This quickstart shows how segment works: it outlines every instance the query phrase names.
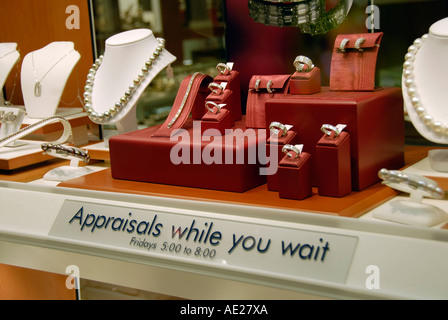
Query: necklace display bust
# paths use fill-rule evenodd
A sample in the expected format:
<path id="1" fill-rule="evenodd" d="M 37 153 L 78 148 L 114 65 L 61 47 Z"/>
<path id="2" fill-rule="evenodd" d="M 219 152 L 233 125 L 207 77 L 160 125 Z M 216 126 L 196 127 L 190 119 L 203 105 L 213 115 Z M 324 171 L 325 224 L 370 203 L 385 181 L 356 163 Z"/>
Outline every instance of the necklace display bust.
<path id="1" fill-rule="evenodd" d="M 444 144 L 448 144 L 448 108 L 446 108 L 446 102 L 448 98 L 448 83 L 446 79 L 448 75 L 448 65 L 447 61 L 448 55 L 448 17 L 435 23 L 431 26 L 428 34 L 417 40 L 409 48 L 404 66 L 402 83 L 404 103 L 410 118 L 415 128 L 422 136 L 430 141 L 437 143 Z"/>
<path id="2" fill-rule="evenodd" d="M 115 35 L 107 39 L 104 56 L 99 59 L 89 73 L 85 95 L 86 109 L 92 121 L 101 124 L 115 124 L 120 134 L 137 130 L 136 107 L 137 102 L 144 91 L 157 74 L 177 59 L 161 45 L 161 39 L 157 39 L 150 29 L 136 29 Z M 151 64 L 145 64 L 151 59 Z M 126 92 L 127 99 L 123 100 Z"/>
<path id="3" fill-rule="evenodd" d="M 0 43 L 0 90 L 2 90 L 9 75 L 14 66 L 17 64 L 20 58 L 20 54 L 17 50 L 17 43 Z M 0 94 L 0 105 L 4 105 L 4 98 L 2 94 Z"/>
<path id="4" fill-rule="evenodd" d="M 21 75 L 21 83 L 25 107 L 28 117 L 41 119 L 55 115 L 61 99 L 61 97 L 69 77 L 81 57 L 79 53 L 74 48 L 74 42 L 57 41 L 59 42 L 53 42 L 42 48 L 26 55 L 23 61 Z"/>

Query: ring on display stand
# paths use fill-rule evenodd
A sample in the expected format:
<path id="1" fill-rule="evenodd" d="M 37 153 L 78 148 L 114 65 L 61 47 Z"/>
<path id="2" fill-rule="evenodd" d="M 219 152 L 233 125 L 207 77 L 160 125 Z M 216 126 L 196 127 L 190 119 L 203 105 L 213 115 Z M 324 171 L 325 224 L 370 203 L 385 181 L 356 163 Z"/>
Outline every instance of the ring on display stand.
<path id="1" fill-rule="evenodd" d="M 347 125 L 340 125 L 335 126 L 328 124 L 324 124 L 323 126 L 322 124 L 321 130 L 323 133 L 330 137 L 332 132 L 334 132 L 334 136 L 335 138 L 339 136 L 342 131 L 346 126 Z"/>
<path id="2" fill-rule="evenodd" d="M 448 219 L 448 214 L 436 206 L 426 203 L 422 203 L 423 198 L 442 199 L 446 196 L 443 189 L 439 187 L 438 183 L 431 179 L 415 174 L 397 170 L 393 170 L 381 169 L 378 174 L 384 185 L 399 191 L 410 194 L 410 197 L 404 200 L 393 200 L 381 206 L 372 214 L 376 218 L 405 224 L 429 227 L 443 222 Z"/>
<path id="3" fill-rule="evenodd" d="M 226 104 L 218 104 L 212 101 L 207 101 L 205 104 L 206 109 L 211 113 L 218 114 L 219 114 L 221 110 Z"/>
<path id="4" fill-rule="evenodd" d="M 301 55 L 296 57 L 293 64 L 296 69 L 296 71 L 301 72 L 307 72 L 311 71 L 315 67 L 311 59 L 305 56 Z M 306 65 L 306 67 L 308 68 L 304 69 Z"/>
<path id="5" fill-rule="evenodd" d="M 294 145 L 288 144 L 284 146 L 283 145 L 282 152 L 284 153 L 289 157 L 295 159 L 299 158 L 302 152 L 303 145 Z"/>
<path id="6" fill-rule="evenodd" d="M 257 79 L 255 83 L 255 91 L 258 92 L 259 90 L 259 86 L 261 82 L 261 79 Z"/>
<path id="7" fill-rule="evenodd" d="M 274 134 L 280 137 L 285 137 L 289 129 L 290 129 L 293 127 L 290 125 L 285 125 L 279 122 L 271 122 L 270 126 L 269 124 L 269 129 L 272 135 L 273 134 Z"/>
<path id="8" fill-rule="evenodd" d="M 218 95 L 222 94 L 224 90 L 225 89 L 223 85 L 213 82 L 209 84 L 208 88 L 214 93 Z"/>
<path id="9" fill-rule="evenodd" d="M 231 70 L 230 66 L 224 63 L 218 63 L 218 66 L 217 64 L 216 68 L 220 73 L 224 75 L 228 75 L 232 70 Z"/>

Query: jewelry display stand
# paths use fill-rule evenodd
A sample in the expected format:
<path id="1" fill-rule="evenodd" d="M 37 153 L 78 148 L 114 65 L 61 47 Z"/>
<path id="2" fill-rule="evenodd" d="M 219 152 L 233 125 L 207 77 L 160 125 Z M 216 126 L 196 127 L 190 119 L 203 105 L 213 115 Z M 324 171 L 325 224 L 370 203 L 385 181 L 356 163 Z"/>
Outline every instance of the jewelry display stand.
<path id="1" fill-rule="evenodd" d="M 42 119 L 55 115 L 68 79 L 74 68 L 80 59 L 80 55 L 74 48 L 74 42 L 69 42 L 53 42 L 42 48 L 26 55 L 23 61 L 21 75 L 21 83 L 25 107 L 28 117 Z"/>
<path id="2" fill-rule="evenodd" d="M 20 58 L 20 54 L 17 50 L 17 43 L 0 43 L 0 91 L 4 86 L 6 81 L 10 73 L 13 68 L 18 62 Z M 3 95 L 4 94 L 0 94 L 0 105 L 4 105 L 5 101 Z"/>
<path id="3" fill-rule="evenodd" d="M 448 17 L 433 24 L 430 28 L 428 34 L 417 40 L 410 46 L 406 55 L 403 72 L 402 83 L 404 102 L 409 117 L 417 131 L 425 138 L 430 141 L 441 144 L 448 144 L 448 113 L 446 109 L 446 101 L 448 97 L 448 88 L 446 80 L 448 73 L 448 65 L 443 61 L 448 55 Z M 448 157 L 448 151 L 439 151 L 428 156 L 438 155 L 436 159 L 430 161 L 437 164 L 432 168 L 438 171 L 448 171 L 447 165 L 443 165 L 440 160 Z"/>
<path id="4" fill-rule="evenodd" d="M 384 179 L 384 184 L 396 190 L 411 194 L 408 199 L 390 201 L 384 204 L 380 210 L 376 211 L 373 215 L 374 218 L 395 222 L 403 224 L 416 226 L 429 227 L 442 223 L 448 219 L 448 214 L 436 206 L 422 202 L 424 197 L 439 199 L 444 198 L 444 192 L 438 185 L 436 181 L 416 174 L 398 171 L 382 169 L 379 173 L 380 178 Z"/>
<path id="5" fill-rule="evenodd" d="M 91 91 L 84 94 L 87 101 L 92 103 L 86 104 L 86 108 L 92 121 L 101 124 L 115 124 L 119 134 L 125 133 L 137 130 L 136 106 L 140 97 L 156 75 L 177 59 L 161 45 L 161 39 L 157 39 L 150 29 L 137 29 L 117 34 L 107 39 L 104 56 L 99 59 L 89 73 L 87 86 L 91 86 Z M 108 146 L 107 137 L 104 144 Z"/>
<path id="6" fill-rule="evenodd" d="M 58 146 L 58 148 L 51 149 L 49 146 L 46 153 L 59 158 L 64 159 L 70 159 L 70 165 L 58 167 L 47 172 L 43 177 L 44 180 L 49 181 L 57 181 L 61 182 L 80 177 L 94 172 L 94 170 L 90 168 L 86 167 L 79 167 L 80 158 L 83 158 L 85 162 L 88 162 L 89 160 L 88 154 L 81 150 L 77 148 L 72 147 Z M 66 151 L 74 153 L 71 155 Z M 79 156 L 75 157 L 75 152 Z M 61 151 L 56 151 L 58 149 Z"/>

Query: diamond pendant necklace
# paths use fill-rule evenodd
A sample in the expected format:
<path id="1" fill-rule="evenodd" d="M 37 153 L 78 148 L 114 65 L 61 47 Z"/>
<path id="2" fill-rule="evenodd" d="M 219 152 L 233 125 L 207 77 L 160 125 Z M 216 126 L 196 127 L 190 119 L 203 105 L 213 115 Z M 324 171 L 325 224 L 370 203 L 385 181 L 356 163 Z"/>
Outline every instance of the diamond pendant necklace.
<path id="1" fill-rule="evenodd" d="M 156 38 L 159 44 L 148 60 L 147 60 L 139 73 L 125 92 L 115 104 L 106 111 L 102 113 L 96 112 L 92 104 L 92 94 L 96 72 L 102 64 L 103 56 L 100 56 L 94 63 L 89 71 L 87 78 L 84 95 L 85 110 L 90 119 L 95 122 L 105 122 L 116 116 L 120 111 L 124 109 L 136 91 L 140 86 L 148 75 L 151 68 L 160 55 L 165 46 L 165 40 L 162 38 Z"/>
<path id="2" fill-rule="evenodd" d="M 35 66 L 34 56 L 34 52 L 32 52 L 32 60 L 33 74 L 35 79 L 34 92 L 34 96 L 36 97 L 40 97 L 42 93 L 42 85 L 41 83 L 45 77 L 49 74 L 52 69 L 67 56 L 72 52 L 75 50 L 73 49 L 72 49 L 66 53 L 54 63 L 42 77 L 38 81 L 37 72 Z"/>

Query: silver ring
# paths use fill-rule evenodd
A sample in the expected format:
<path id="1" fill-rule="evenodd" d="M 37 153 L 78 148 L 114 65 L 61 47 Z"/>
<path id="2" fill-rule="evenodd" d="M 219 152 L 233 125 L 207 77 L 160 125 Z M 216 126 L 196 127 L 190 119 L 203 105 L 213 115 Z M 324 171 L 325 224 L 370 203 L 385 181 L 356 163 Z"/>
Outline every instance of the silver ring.
<path id="1" fill-rule="evenodd" d="M 288 157 L 296 159 L 300 156 L 301 152 L 297 147 L 293 145 L 288 144 L 284 146 L 283 145 L 282 152 L 285 153 Z M 294 152 L 295 154 L 294 156 L 290 151 Z"/>
<path id="2" fill-rule="evenodd" d="M 275 134 L 282 137 L 286 135 L 288 130 L 286 126 L 283 124 L 279 122 L 271 122 L 269 129 L 272 134 Z M 280 134 L 281 131 L 281 136 Z"/>
<path id="3" fill-rule="evenodd" d="M 331 135 L 332 130 L 335 134 L 334 137 L 338 137 L 341 132 L 342 131 L 338 128 L 332 125 L 328 124 L 324 124 L 323 126 L 322 124 L 321 131 L 324 133 L 328 136 L 332 136 Z"/>
<path id="4" fill-rule="evenodd" d="M 227 64 L 223 63 L 218 63 L 218 66 L 217 64 L 216 68 L 220 73 L 224 75 L 228 75 L 231 71 L 230 67 Z"/>
<path id="5" fill-rule="evenodd" d="M 305 56 L 301 55 L 296 57 L 293 64 L 297 71 L 302 72 L 306 71 L 307 72 L 311 71 L 314 67 L 314 65 L 311 59 Z M 304 69 L 304 65 L 308 66 L 306 70 L 302 70 Z"/>
<path id="6" fill-rule="evenodd" d="M 222 94 L 222 93 L 224 89 L 220 84 L 213 82 L 211 83 L 210 83 L 208 87 L 210 90 L 216 94 Z"/>
<path id="7" fill-rule="evenodd" d="M 212 101 L 207 101 L 205 104 L 206 109 L 210 112 L 216 114 L 220 113 L 222 105 L 218 105 L 218 104 Z M 212 105 L 212 107 L 208 106 L 211 105 Z"/>
<path id="8" fill-rule="evenodd" d="M 439 187 L 438 183 L 433 180 L 427 178 L 416 174 L 405 173 L 401 171 L 395 170 L 388 170 L 383 168 L 378 172 L 378 176 L 384 181 L 383 183 L 393 188 L 401 191 L 410 193 L 415 190 L 419 190 L 425 192 L 426 195 L 436 199 L 440 199 L 444 198 L 445 193 L 442 188 Z"/>
<path id="9" fill-rule="evenodd" d="M 363 38 L 359 38 L 359 40 L 358 38 L 355 44 L 355 48 L 360 52 L 361 52 L 365 51 L 361 48 L 361 46 L 365 41 L 367 39 Z"/>
<path id="10" fill-rule="evenodd" d="M 346 52 L 346 46 L 349 41 L 349 39 L 348 38 L 344 38 L 341 42 L 340 46 L 339 47 L 339 51 L 344 52 L 342 53 Z"/>

